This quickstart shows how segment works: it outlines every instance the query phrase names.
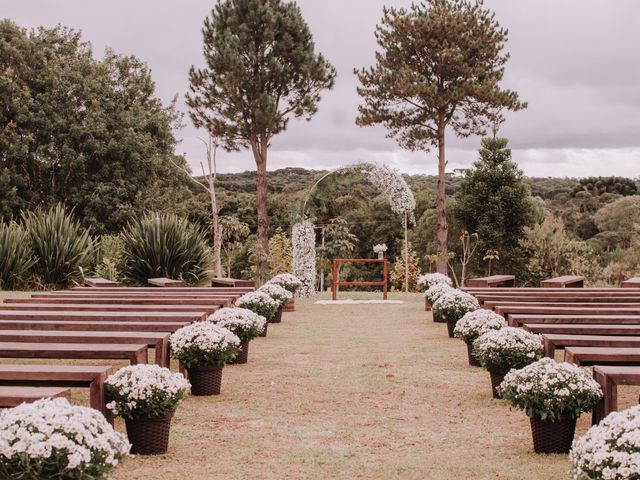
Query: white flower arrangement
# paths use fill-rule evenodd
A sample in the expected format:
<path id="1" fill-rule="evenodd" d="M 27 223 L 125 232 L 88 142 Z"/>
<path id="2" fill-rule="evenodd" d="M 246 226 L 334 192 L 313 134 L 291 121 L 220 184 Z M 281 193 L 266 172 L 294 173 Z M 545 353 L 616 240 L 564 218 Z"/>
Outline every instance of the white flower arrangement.
<path id="1" fill-rule="evenodd" d="M 237 308 L 223 308 L 216 311 L 208 317 L 208 321 L 212 322 L 217 325 L 226 328 L 232 332 L 242 341 L 248 341 L 260 335 L 263 330 L 266 323 L 266 318 L 250 310 L 243 308 L 235 307 Z"/>
<path id="2" fill-rule="evenodd" d="M 456 289 L 451 289 L 441 294 L 432 305 L 434 314 L 443 319 L 449 322 L 456 322 L 460 319 L 467 313 L 473 311 L 478 310 L 480 306 L 476 298 L 471 295 Z"/>
<path id="3" fill-rule="evenodd" d="M 370 183 L 378 189 L 387 199 L 393 212 L 399 214 L 407 213 L 410 217 L 412 223 L 415 223 L 414 214 L 416 203 L 413 193 L 411 189 L 402 176 L 399 170 L 393 168 L 383 164 L 375 164 L 364 164 L 362 169 Z"/>
<path id="4" fill-rule="evenodd" d="M 431 304 L 435 303 L 440 296 L 444 294 L 456 290 L 445 283 L 437 283 L 429 288 L 424 294 L 425 300 Z"/>
<path id="5" fill-rule="evenodd" d="M 64 398 L 38 400 L 31 404 L 24 403 L 14 408 L 4 411 L 0 416 L 0 477 L 10 479 L 30 479 L 49 480 L 66 478 L 102 480 L 108 478 L 110 472 L 128 454 L 131 447 L 125 436 L 115 431 L 100 412 L 94 409 L 72 405 Z"/>
<path id="6" fill-rule="evenodd" d="M 591 427 L 584 436 L 575 439 L 570 453 L 572 480 L 587 480 L 591 479 L 604 480 L 640 480 L 640 406 L 635 406 L 623 411 L 611 413 L 597 425 Z"/>
<path id="7" fill-rule="evenodd" d="M 473 353 L 483 367 L 489 370 L 498 369 L 522 368 L 541 358 L 543 353 L 543 344 L 540 336 L 514 327 L 505 327 L 498 330 L 492 330 L 478 337 L 473 344 Z"/>
<path id="8" fill-rule="evenodd" d="M 565 417 L 578 418 L 581 413 L 592 410 L 603 395 L 599 385 L 587 371 L 569 363 L 559 363 L 549 358 L 543 358 L 518 370 L 511 370 L 505 377 L 499 388 L 500 395 L 503 399 L 508 400 L 516 407 L 524 410 L 529 417 L 534 417 L 544 420 L 557 421 Z"/>
<path id="9" fill-rule="evenodd" d="M 257 290 L 255 291 L 246 293 L 237 299 L 235 303 L 236 307 L 246 308 L 264 317 L 268 320 L 271 320 L 276 313 L 280 305 L 280 304 L 264 291 Z"/>
<path id="10" fill-rule="evenodd" d="M 386 244 L 382 243 L 384 244 L 378 244 L 373 247 L 374 254 L 375 253 L 383 253 L 387 251 L 387 247 Z"/>
<path id="11" fill-rule="evenodd" d="M 122 368 L 107 378 L 105 382 L 106 389 L 109 395 L 113 400 L 107 406 L 117 415 L 132 419 L 140 417 L 159 417 L 173 412 L 181 401 L 187 396 L 190 389 L 190 384 L 181 373 L 174 373 L 167 369 L 154 364 L 139 364 Z"/>
<path id="12" fill-rule="evenodd" d="M 302 283 L 299 278 L 292 274 L 288 273 L 282 273 L 273 277 L 268 283 L 279 285 L 294 294 L 302 287 Z"/>
<path id="13" fill-rule="evenodd" d="M 453 284 L 452 280 L 447 276 L 443 274 L 439 273 L 430 273 L 428 274 L 420 275 L 417 280 L 417 284 L 422 287 L 426 291 L 431 287 L 438 284 L 444 284 L 450 286 Z"/>
<path id="14" fill-rule="evenodd" d="M 222 365 L 226 362 L 233 359 L 238 353 L 240 345 L 240 339 L 228 329 L 210 322 L 197 322 L 179 329 L 170 336 L 171 356 L 176 359 L 186 368 L 202 366 Z"/>
<path id="15" fill-rule="evenodd" d="M 309 220 L 305 220 L 293 226 L 292 233 L 292 242 L 293 258 L 292 263 L 293 273 L 302 283 L 298 294 L 302 297 L 308 297 L 315 294 L 316 265 L 315 232 L 313 224 Z"/>
<path id="16" fill-rule="evenodd" d="M 490 310 L 484 309 L 480 309 L 466 313 L 456 324 L 454 330 L 454 336 L 461 339 L 467 343 L 471 343 L 484 333 L 493 330 L 498 330 L 507 326 L 507 323 L 504 317 Z"/>
<path id="17" fill-rule="evenodd" d="M 279 304 L 279 308 L 285 305 L 293 298 L 293 294 L 286 289 L 281 286 L 274 283 L 266 283 L 257 290 L 266 293 L 274 299 Z"/>

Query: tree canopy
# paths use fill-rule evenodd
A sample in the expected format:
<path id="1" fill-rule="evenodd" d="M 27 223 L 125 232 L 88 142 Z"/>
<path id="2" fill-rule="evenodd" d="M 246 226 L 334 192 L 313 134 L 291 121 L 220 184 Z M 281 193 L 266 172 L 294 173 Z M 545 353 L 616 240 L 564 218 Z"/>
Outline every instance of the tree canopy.
<path id="1" fill-rule="evenodd" d="M 7 19 L 0 23 L 0 56 L 3 66 L 0 76 L 1 91 L 0 100 L 0 185 L 7 188 L 0 189 L 0 213 L 5 217 L 17 216 L 21 210 L 64 203 L 74 206 L 79 219 L 97 233 L 117 230 L 137 214 L 153 204 L 171 205 L 162 199 L 189 194 L 185 179 L 174 175 L 170 160 L 185 162 L 174 155 L 175 139 L 172 131 L 179 117 L 173 105 L 165 106 L 155 94 L 155 86 L 148 67 L 137 58 L 108 51 L 101 60 L 94 59 L 90 44 L 82 41 L 80 33 L 63 27 L 25 31 Z"/>

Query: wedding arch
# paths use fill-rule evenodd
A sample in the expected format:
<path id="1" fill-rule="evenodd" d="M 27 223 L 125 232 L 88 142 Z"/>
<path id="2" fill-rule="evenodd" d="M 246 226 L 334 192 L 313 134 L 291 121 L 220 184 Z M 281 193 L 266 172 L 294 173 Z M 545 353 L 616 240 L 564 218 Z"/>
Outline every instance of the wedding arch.
<path id="1" fill-rule="evenodd" d="M 307 218 L 306 205 L 311 195 L 317 186 L 327 178 L 335 174 L 350 170 L 361 171 L 367 180 L 385 196 L 393 212 L 403 216 L 405 258 L 408 258 L 408 222 L 414 223 L 415 198 L 410 188 L 398 170 L 383 164 L 369 163 L 358 163 L 337 168 L 324 175 L 309 189 L 302 205 L 301 216 L 301 221 L 293 226 L 292 235 L 293 259 L 292 264 L 293 272 L 302 282 L 302 286 L 299 292 L 300 296 L 307 297 L 315 294 L 316 259 L 315 240 L 315 228 L 312 222 Z M 408 262 L 405 262 L 407 269 L 406 275 L 408 275 Z"/>

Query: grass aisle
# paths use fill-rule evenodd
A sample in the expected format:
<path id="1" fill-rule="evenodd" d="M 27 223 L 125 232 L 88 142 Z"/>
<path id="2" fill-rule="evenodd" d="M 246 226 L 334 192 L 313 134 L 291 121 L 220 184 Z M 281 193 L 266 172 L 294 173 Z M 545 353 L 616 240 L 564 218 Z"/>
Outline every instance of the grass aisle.
<path id="1" fill-rule="evenodd" d="M 358 478 L 375 479 L 539 479 L 550 480 L 567 478 L 568 457 L 533 455 L 527 416 L 509 408 L 506 403 L 492 400 L 487 372 L 467 366 L 464 343 L 446 338 L 446 325 L 433 323 L 423 308 L 420 295 L 409 295 L 403 305 L 314 305 L 312 301 L 299 301 L 296 313 L 285 313 L 282 325 L 270 325 L 268 338 L 251 342 L 249 365 L 225 367 L 222 395 L 211 398 L 190 398 L 179 408 L 174 423 L 169 454 L 160 458 L 130 458 L 112 477 L 117 480 L 144 479 L 283 479 Z M 579 434 L 589 428 L 586 414 L 577 425 Z"/>

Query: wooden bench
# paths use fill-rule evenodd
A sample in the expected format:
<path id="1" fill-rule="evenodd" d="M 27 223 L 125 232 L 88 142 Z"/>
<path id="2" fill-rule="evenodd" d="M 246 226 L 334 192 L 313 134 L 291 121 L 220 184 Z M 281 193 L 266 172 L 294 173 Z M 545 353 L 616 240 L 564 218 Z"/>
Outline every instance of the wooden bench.
<path id="1" fill-rule="evenodd" d="M 466 280 L 466 287 L 515 287 L 515 275 L 493 275 L 493 276 L 470 279 Z"/>
<path id="2" fill-rule="evenodd" d="M 204 312 L 209 315 L 219 309 L 221 305 L 205 305 L 192 305 L 188 304 L 180 305 L 150 305 L 142 305 L 134 303 L 86 303 L 91 300 L 85 300 L 77 301 L 72 299 L 69 304 L 62 299 L 53 299 L 61 302 L 41 303 L 44 299 L 31 299 L 34 301 L 28 302 L 11 302 L 0 304 L 0 310 L 4 311 L 11 310 L 15 311 L 28 310 L 36 311 L 40 310 L 49 311 L 80 311 L 103 312 Z M 220 303 L 229 303 L 220 301 Z"/>
<path id="3" fill-rule="evenodd" d="M 0 342 L 0 358 L 24 358 L 47 359 L 80 359 L 127 360 L 132 364 L 147 363 L 147 344 L 99 344 L 93 343 L 89 344 L 65 343 L 52 344 L 46 343 L 8 342 Z"/>
<path id="4" fill-rule="evenodd" d="M 122 344 L 141 344 L 146 343 L 148 347 L 154 348 L 155 356 L 155 363 L 163 367 L 169 367 L 170 363 L 169 338 L 170 334 L 166 332 L 145 332 L 125 331 L 115 332 L 85 331 L 81 332 L 73 331 L 31 330 L 0 330 L 0 342 L 58 343 L 77 343 L 84 344 L 99 343 L 111 344 L 115 343 Z"/>
<path id="5" fill-rule="evenodd" d="M 192 323 L 193 322 L 123 322 L 105 321 L 101 322 L 83 321 L 41 321 L 19 320 L 0 320 L 0 328 L 7 330 L 44 330 L 67 331 L 126 331 L 149 332 L 165 332 L 172 333 L 179 329 Z"/>
<path id="6" fill-rule="evenodd" d="M 580 288 L 584 287 L 584 277 L 582 276 L 566 275 L 568 276 L 561 276 L 541 281 L 539 285 L 543 288 L 568 288 L 566 287 Z"/>
<path id="7" fill-rule="evenodd" d="M 620 287 L 623 288 L 640 288 L 640 277 L 633 277 L 631 278 L 621 282 Z"/>
<path id="8" fill-rule="evenodd" d="M 575 315 L 557 314 L 510 314 L 507 319 L 509 325 L 518 327 L 526 323 L 551 324 L 555 323 L 560 324 L 587 324 L 610 325 L 640 325 L 640 315 L 623 315 L 579 314 Z"/>
<path id="9" fill-rule="evenodd" d="M 640 348 L 596 347 L 567 347 L 565 350 L 564 359 L 566 362 L 573 363 L 578 366 L 589 365 L 611 364 L 618 365 L 640 365 Z"/>
<path id="10" fill-rule="evenodd" d="M 248 287 L 255 288 L 255 282 L 249 280 L 245 280 L 230 278 L 215 278 L 211 280 L 211 287 Z"/>
<path id="11" fill-rule="evenodd" d="M 217 295 L 232 294 L 243 294 L 256 290 L 252 287 L 197 287 L 164 287 L 161 292 L 165 294 L 168 293 L 182 295 L 186 293 L 195 294 L 213 294 Z M 69 290 L 59 290 L 51 292 L 53 293 L 71 293 L 75 294 L 90 293 L 153 293 L 155 294 L 160 293 L 157 287 L 109 287 L 101 288 L 75 287 Z"/>
<path id="12" fill-rule="evenodd" d="M 178 297 L 170 296 L 138 295 L 68 295 L 57 295 L 35 294 L 30 298 L 24 298 L 6 299 L 4 303 L 72 303 L 83 304 L 92 303 L 118 305 L 148 305 L 195 306 L 200 305 L 204 308 L 210 308 L 218 306 L 225 307 L 232 306 L 237 297 L 232 295 L 222 296 L 188 296 Z"/>
<path id="13" fill-rule="evenodd" d="M 525 323 L 521 325 L 523 329 L 532 333 L 541 334 L 545 333 L 554 334 L 583 335 L 610 335 L 614 336 L 618 335 L 627 336 L 640 336 L 640 325 L 628 324 L 624 325 L 574 324 L 547 324 Z"/>
<path id="14" fill-rule="evenodd" d="M 610 413 L 618 410 L 617 399 L 617 391 L 618 385 L 640 385 L 640 367 L 630 366 L 602 366 L 598 365 L 593 367 L 593 377 L 601 386 L 603 393 L 603 397 L 593 411 L 592 418 L 592 422 L 595 426 Z"/>
<path id="15" fill-rule="evenodd" d="M 70 390 L 67 388 L 45 387 L 33 387 L 11 386 L 0 386 L 0 408 L 12 408 L 24 403 L 31 403 L 44 398 L 63 398 L 70 399 Z"/>
<path id="16" fill-rule="evenodd" d="M 624 315 L 640 315 L 640 307 L 600 307 L 596 308 L 590 307 L 567 307 L 553 306 L 549 307 L 545 306 L 529 306 L 525 305 L 507 306 L 500 305 L 495 307 L 494 311 L 499 314 L 504 316 L 505 318 L 509 315 L 527 314 L 548 315 L 601 315 L 605 316 Z"/>
<path id="17" fill-rule="evenodd" d="M 160 277 L 156 278 L 148 278 L 148 284 L 155 287 L 185 287 L 185 282 L 181 280 L 177 280 L 164 277 Z"/>
<path id="18" fill-rule="evenodd" d="M 518 301 L 513 302 L 509 301 L 485 301 L 481 304 L 483 308 L 493 310 L 498 307 L 530 306 L 537 307 L 556 307 L 579 308 L 619 308 L 640 307 L 640 301 L 626 302 L 559 302 L 555 301 L 549 302 L 536 301 L 531 302 L 527 301 L 526 302 Z"/>
<path id="19" fill-rule="evenodd" d="M 112 281 L 102 278 L 96 277 L 98 278 L 84 278 L 84 285 L 91 287 L 117 287 L 117 282 Z"/>
<path id="20" fill-rule="evenodd" d="M 207 315 L 204 311 L 198 312 L 94 312 L 69 311 L 38 311 L 31 310 L 27 311 L 0 311 L 0 320 L 27 320 L 40 321 L 63 320 L 90 321 L 150 322 L 168 321 L 173 322 L 177 321 L 182 322 L 194 322 L 206 319 Z"/>
<path id="21" fill-rule="evenodd" d="M 614 336 L 592 335 L 547 334 L 543 334 L 542 339 L 544 347 L 544 355 L 550 358 L 554 358 L 556 349 L 562 349 L 568 347 L 611 347 L 634 348 L 640 348 L 640 337 L 636 336 Z"/>
<path id="22" fill-rule="evenodd" d="M 112 372 L 112 366 L 40 365 L 0 364 L 0 386 L 45 386 L 85 388 L 89 388 L 89 401 L 91 407 L 101 412 L 113 424 L 113 415 L 106 407 L 106 399 L 104 383 L 106 379 Z"/>

